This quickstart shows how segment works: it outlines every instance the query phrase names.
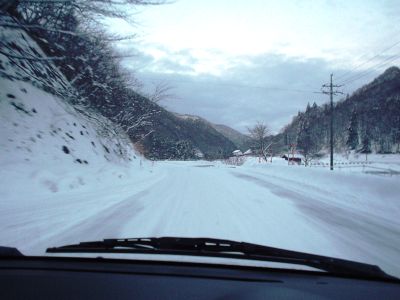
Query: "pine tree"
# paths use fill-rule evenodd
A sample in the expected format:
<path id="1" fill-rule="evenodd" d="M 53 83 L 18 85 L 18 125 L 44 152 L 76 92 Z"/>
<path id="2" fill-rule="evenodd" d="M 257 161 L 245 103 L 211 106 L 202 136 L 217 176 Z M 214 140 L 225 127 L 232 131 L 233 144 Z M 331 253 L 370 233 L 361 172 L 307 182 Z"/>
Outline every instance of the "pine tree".
<path id="1" fill-rule="evenodd" d="M 306 113 L 309 113 L 311 109 L 310 103 L 308 102 L 306 109 Z"/>
<path id="2" fill-rule="evenodd" d="M 353 110 L 348 128 L 347 127 L 348 137 L 346 143 L 347 147 L 352 150 L 356 149 L 358 145 L 358 138 L 359 140 L 358 133 L 358 118 L 357 114 L 355 110 Z"/>
<path id="3" fill-rule="evenodd" d="M 313 102 L 312 108 L 314 112 L 315 111 L 316 112 L 318 108 L 318 104 L 317 106 L 316 102 Z"/>
<path id="4" fill-rule="evenodd" d="M 361 153 L 371 153 L 371 141 L 369 136 L 367 131 L 366 133 L 365 131 L 365 133 L 362 140 L 362 148 Z"/>

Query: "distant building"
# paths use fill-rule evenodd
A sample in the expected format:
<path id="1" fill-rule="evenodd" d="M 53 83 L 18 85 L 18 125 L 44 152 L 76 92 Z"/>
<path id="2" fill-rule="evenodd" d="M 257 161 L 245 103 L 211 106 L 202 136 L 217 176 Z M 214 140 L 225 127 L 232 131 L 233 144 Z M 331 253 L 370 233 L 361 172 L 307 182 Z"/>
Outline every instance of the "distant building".
<path id="1" fill-rule="evenodd" d="M 196 148 L 195 150 L 194 148 L 194 154 L 196 157 L 200 159 L 204 158 L 204 155 L 201 150 L 200 150 Z"/>
<path id="2" fill-rule="evenodd" d="M 235 150 L 231 153 L 235 156 L 242 156 L 243 154 L 241 150 Z"/>

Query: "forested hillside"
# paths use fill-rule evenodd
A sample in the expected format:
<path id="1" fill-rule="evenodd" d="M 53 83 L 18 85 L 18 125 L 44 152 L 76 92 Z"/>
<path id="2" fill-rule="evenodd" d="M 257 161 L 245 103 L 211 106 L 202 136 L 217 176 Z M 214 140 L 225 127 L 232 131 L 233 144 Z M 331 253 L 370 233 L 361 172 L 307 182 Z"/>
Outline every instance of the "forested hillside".
<path id="1" fill-rule="evenodd" d="M 236 148 L 241 150 L 244 152 L 253 146 L 254 146 L 254 142 L 250 136 L 241 133 L 228 126 L 221 124 L 212 124 L 213 127 L 219 132 L 229 139 L 235 144 Z"/>
<path id="2" fill-rule="evenodd" d="M 138 142 L 142 147 L 146 156 L 153 159 L 194 159 L 198 158 L 215 159 L 229 157 L 236 146 L 227 138 L 214 129 L 209 122 L 199 117 L 193 118 L 184 118 L 158 107 L 158 113 L 150 117 L 152 131 Z"/>
<path id="3" fill-rule="evenodd" d="M 334 104 L 334 146 L 336 151 L 347 152 L 351 150 L 364 153 L 374 152 L 379 153 L 398 153 L 400 149 L 400 69 L 396 67 L 391 67 L 370 83 L 362 87 L 352 94 Z M 299 112 L 297 116 L 293 118 L 292 122 L 283 129 L 281 133 L 274 137 L 276 151 L 281 151 L 291 144 L 296 144 L 298 150 L 305 155 L 314 156 L 328 149 L 329 143 L 330 106 L 326 104 L 319 106 L 315 104 L 307 106 L 305 112 Z"/>
<path id="4" fill-rule="evenodd" d="M 11 56 L 23 64 L 32 61 L 38 63 L 52 61 L 72 87 L 68 89 L 56 89 L 51 85 L 54 79 L 42 80 L 40 74 L 36 74 L 41 87 L 73 105 L 82 112 L 95 111 L 119 126 L 142 151 L 148 157 L 159 159 L 173 158 L 178 159 L 197 158 L 199 153 L 209 158 L 220 158 L 228 155 L 235 147 L 230 141 L 211 127 L 201 123 L 178 118 L 155 103 L 163 96 L 159 93 L 147 95 L 142 94 L 138 80 L 129 72 L 122 67 L 121 60 L 130 53 L 118 53 L 111 44 L 116 41 L 132 38 L 112 35 L 103 30 L 102 21 L 106 18 L 127 18 L 127 14 L 122 5 L 158 5 L 164 2 L 155 0 L 128 0 L 117 2 L 102 0 L 93 2 L 76 0 L 74 1 L 51 1 L 44 3 L 33 1 L 17 1 L 8 7 L 5 13 L 13 19 L 2 23 L 3 27 L 23 29 L 40 47 L 47 57 L 40 57 L 37 53 L 33 55 L 14 45 L 1 45 L 8 49 Z"/>

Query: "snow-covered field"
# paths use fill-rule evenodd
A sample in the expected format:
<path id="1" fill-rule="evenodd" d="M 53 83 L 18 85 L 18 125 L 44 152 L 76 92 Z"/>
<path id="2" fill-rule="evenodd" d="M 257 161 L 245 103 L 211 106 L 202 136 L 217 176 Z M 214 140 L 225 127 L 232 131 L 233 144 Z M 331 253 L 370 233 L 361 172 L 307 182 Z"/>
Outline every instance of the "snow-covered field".
<path id="1" fill-rule="evenodd" d="M 355 153 L 353 152 L 348 155 L 338 154 L 334 154 L 334 168 L 339 171 L 348 172 L 353 172 L 357 173 L 361 172 L 367 174 L 373 174 L 383 176 L 393 176 L 400 175 L 400 159 L 398 154 L 376 154 L 378 153 L 367 154 Z M 316 167 L 329 168 L 329 157 L 327 154 L 325 157 L 319 160 L 312 161 L 311 164 L 312 167 Z"/>

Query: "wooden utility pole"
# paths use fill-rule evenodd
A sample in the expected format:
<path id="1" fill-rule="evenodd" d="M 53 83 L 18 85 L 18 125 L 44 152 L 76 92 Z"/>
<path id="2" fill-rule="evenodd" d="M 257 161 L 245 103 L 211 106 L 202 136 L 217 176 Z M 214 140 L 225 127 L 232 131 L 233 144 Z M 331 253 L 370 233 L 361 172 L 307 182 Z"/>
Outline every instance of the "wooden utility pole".
<path id="1" fill-rule="evenodd" d="M 333 74 L 331 74 L 330 77 L 330 170 L 333 170 L 333 84 L 332 80 L 333 78 Z"/>
<path id="2" fill-rule="evenodd" d="M 329 88 L 329 91 L 322 91 L 322 93 L 331 95 L 330 96 L 330 170 L 333 170 L 333 144 L 334 146 L 333 139 L 333 95 L 342 94 L 344 94 L 341 92 L 336 90 L 336 91 L 333 90 L 334 86 L 336 88 L 341 87 L 341 85 L 333 85 L 333 74 L 330 74 L 330 82 L 329 84 L 325 84 L 321 87 L 325 88 Z"/>

